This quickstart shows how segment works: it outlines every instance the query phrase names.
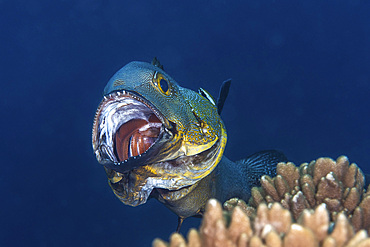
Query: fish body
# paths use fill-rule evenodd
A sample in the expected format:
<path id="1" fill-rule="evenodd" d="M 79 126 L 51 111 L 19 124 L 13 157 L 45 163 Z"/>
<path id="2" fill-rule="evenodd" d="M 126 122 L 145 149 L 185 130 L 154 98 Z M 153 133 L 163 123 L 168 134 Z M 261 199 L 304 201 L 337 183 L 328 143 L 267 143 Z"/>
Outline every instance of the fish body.
<path id="1" fill-rule="evenodd" d="M 197 92 L 181 87 L 176 81 L 165 72 L 157 60 L 152 64 L 141 62 L 131 62 L 118 71 L 109 81 L 104 90 L 104 97 L 97 110 L 94 121 L 93 130 L 93 149 L 99 163 L 104 165 L 110 186 L 117 197 L 125 204 L 135 206 L 145 203 L 149 198 L 155 198 L 177 214 L 181 219 L 202 214 L 206 201 L 211 198 L 216 198 L 223 201 L 233 197 L 237 197 L 247 200 L 250 196 L 250 188 L 254 185 L 258 185 L 259 177 L 265 174 L 275 175 L 276 163 L 286 161 L 286 157 L 282 153 L 275 151 L 266 151 L 257 153 L 243 160 L 236 162 L 230 160 L 223 155 L 227 139 L 226 129 L 220 115 L 227 93 L 230 81 L 224 83 L 217 103 L 204 89 Z"/>
<path id="2" fill-rule="evenodd" d="M 202 215 L 204 211 L 207 200 L 214 198 L 222 202 L 235 197 L 243 200 L 248 201 L 251 195 L 251 188 L 260 185 L 259 178 L 263 175 L 275 176 L 276 172 L 276 165 L 280 162 L 285 162 L 288 160 L 282 152 L 274 150 L 266 150 L 251 155 L 247 158 L 234 162 L 223 156 L 220 162 L 211 174 L 198 182 L 190 192 L 180 199 L 173 199 L 170 197 L 166 197 L 167 190 L 156 190 L 158 193 L 153 193 L 153 197 L 161 202 L 172 211 L 176 213 L 181 218 L 186 218 L 191 216 Z"/>

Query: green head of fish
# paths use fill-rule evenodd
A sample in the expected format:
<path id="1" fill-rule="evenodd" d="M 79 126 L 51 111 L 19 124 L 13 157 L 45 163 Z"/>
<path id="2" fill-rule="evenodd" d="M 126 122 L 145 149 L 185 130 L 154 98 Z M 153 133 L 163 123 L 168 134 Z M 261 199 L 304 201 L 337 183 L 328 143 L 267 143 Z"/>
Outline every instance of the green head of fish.
<path id="1" fill-rule="evenodd" d="M 173 192 L 176 199 L 185 196 L 190 187 L 212 172 L 222 157 L 227 137 L 224 125 L 218 113 L 214 102 L 191 90 L 182 87 L 158 66 L 142 62 L 131 62 L 118 71 L 109 81 L 104 90 L 104 97 L 97 110 L 94 121 L 93 132 L 93 148 L 98 161 L 105 166 L 110 185 L 119 199 L 126 204 L 134 206 L 144 204 L 154 189 L 165 189 Z"/>

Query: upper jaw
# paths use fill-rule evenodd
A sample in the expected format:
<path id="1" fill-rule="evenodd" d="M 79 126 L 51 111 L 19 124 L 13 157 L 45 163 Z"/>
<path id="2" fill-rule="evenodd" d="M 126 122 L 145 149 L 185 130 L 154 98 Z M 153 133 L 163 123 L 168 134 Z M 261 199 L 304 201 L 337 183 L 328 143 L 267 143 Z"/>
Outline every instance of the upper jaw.
<path id="1" fill-rule="evenodd" d="M 160 111 L 142 96 L 134 92 L 122 90 L 113 92 L 105 96 L 98 108 L 96 112 L 93 127 L 93 149 L 99 163 L 109 168 L 119 172 L 124 173 L 143 165 L 149 164 L 157 159 L 161 148 L 165 143 L 172 139 L 173 135 L 171 131 L 175 127 L 160 112 Z"/>

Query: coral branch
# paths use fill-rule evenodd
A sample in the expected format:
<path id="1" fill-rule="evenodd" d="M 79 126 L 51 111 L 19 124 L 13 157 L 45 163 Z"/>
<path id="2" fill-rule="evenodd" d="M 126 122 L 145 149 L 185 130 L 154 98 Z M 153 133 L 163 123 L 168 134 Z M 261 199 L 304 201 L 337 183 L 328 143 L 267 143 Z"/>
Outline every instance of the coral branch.
<path id="1" fill-rule="evenodd" d="M 220 203 L 213 199 L 208 202 L 200 230 L 191 229 L 186 240 L 181 235 L 174 233 L 170 239 L 170 244 L 156 238 L 153 243 L 153 247 L 176 246 L 203 247 L 220 246 L 263 246 L 270 247 L 275 246 L 288 247 L 292 246 L 359 247 L 370 246 L 370 239 L 368 235 L 370 227 L 370 187 L 364 190 L 364 177 L 360 169 L 354 164 L 350 165 L 347 157 L 341 156 L 335 161 L 328 158 L 320 158 L 309 163 L 305 163 L 298 167 L 291 163 L 280 163 L 277 168 L 277 176 L 273 178 L 266 176 L 261 177 L 261 187 L 252 188 L 252 196 L 248 204 L 236 198 L 231 199 L 224 203 L 224 211 Z"/>

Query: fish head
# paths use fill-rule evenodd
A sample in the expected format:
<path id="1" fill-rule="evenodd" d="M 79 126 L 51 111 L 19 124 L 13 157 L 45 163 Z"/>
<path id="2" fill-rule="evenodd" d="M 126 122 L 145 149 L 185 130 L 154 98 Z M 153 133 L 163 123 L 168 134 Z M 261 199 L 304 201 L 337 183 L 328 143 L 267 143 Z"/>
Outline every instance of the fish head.
<path id="1" fill-rule="evenodd" d="M 105 166 L 111 188 L 120 200 L 126 204 L 134 206 L 145 203 L 153 189 L 165 189 L 171 191 L 176 199 L 185 195 L 184 191 L 212 172 L 221 159 L 226 143 L 226 131 L 215 104 L 196 92 L 179 86 L 177 82 L 159 67 L 148 63 L 140 62 L 131 62 L 118 71 L 109 81 L 104 90 L 104 96 L 96 112 L 92 135 L 94 152 L 99 163 Z"/>

